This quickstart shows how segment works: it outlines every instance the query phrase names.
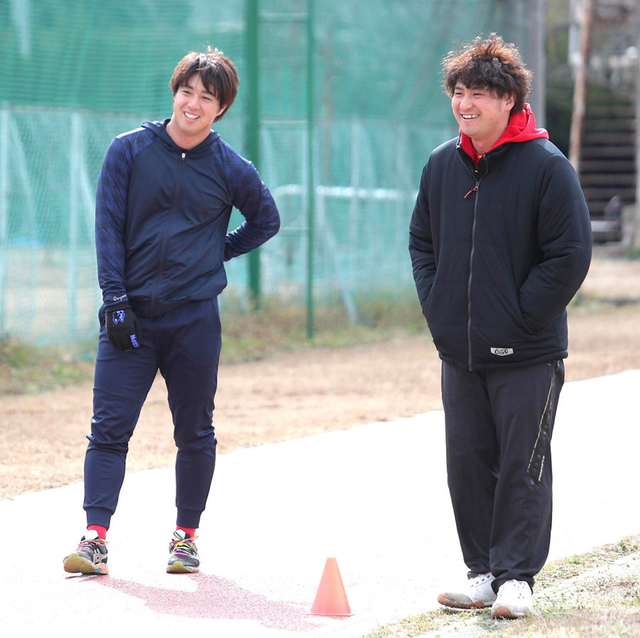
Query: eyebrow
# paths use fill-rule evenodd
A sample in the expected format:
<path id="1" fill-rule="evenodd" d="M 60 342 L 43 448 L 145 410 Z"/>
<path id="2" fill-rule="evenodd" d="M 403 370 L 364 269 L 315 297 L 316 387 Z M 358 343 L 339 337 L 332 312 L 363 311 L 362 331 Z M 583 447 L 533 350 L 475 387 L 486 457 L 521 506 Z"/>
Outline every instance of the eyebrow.
<path id="1" fill-rule="evenodd" d="M 190 81 L 190 80 L 185 81 L 181 86 L 185 88 L 187 88 L 193 91 L 195 91 L 195 87 L 194 86 Z M 215 94 L 208 90 L 203 83 L 203 89 L 204 87 L 203 93 L 205 93 L 210 96 L 216 98 Z"/>
<path id="2" fill-rule="evenodd" d="M 485 91 L 489 90 L 487 85 L 473 86 L 468 86 L 460 82 L 454 86 L 454 90 L 462 90 L 466 89 L 478 91 Z"/>

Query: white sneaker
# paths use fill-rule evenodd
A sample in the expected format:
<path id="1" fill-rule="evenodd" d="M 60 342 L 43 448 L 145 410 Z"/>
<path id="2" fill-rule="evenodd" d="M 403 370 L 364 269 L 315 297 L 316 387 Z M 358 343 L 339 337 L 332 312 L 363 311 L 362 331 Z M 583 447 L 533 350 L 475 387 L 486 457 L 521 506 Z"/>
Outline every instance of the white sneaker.
<path id="1" fill-rule="evenodd" d="M 502 584 L 499 589 L 496 599 L 492 606 L 491 615 L 494 618 L 519 618 L 532 613 L 533 607 L 533 596 L 532 591 L 528 583 L 524 581 L 510 580 Z"/>
<path id="2" fill-rule="evenodd" d="M 485 573 L 469 579 L 468 586 L 469 588 L 468 593 L 457 593 L 447 592 L 438 595 L 438 602 L 443 605 L 454 608 L 463 609 L 483 608 L 490 607 L 496 599 L 496 595 L 492 589 L 491 584 L 494 580 L 494 576 L 490 573 Z"/>

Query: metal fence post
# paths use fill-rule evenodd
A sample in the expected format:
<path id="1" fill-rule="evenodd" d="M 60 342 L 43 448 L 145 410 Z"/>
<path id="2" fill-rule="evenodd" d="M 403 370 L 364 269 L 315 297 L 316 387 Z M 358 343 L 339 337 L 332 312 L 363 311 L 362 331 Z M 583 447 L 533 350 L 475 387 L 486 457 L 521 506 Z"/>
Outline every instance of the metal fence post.
<path id="1" fill-rule="evenodd" d="M 315 205 L 314 148 L 314 102 L 315 98 L 314 91 L 314 53 L 315 49 L 314 34 L 314 0 L 307 0 L 307 78 L 307 202 L 307 336 L 311 339 L 314 335 L 313 279 L 314 245 Z"/>
<path id="2" fill-rule="evenodd" d="M 259 47 L 259 0 L 246 0 L 246 36 L 248 101 L 247 106 L 247 150 L 249 158 L 259 170 L 260 166 L 260 97 L 259 92 L 260 88 Z M 252 300 L 256 308 L 260 306 L 261 298 L 260 247 L 250 252 L 248 256 L 249 274 L 249 287 Z"/>

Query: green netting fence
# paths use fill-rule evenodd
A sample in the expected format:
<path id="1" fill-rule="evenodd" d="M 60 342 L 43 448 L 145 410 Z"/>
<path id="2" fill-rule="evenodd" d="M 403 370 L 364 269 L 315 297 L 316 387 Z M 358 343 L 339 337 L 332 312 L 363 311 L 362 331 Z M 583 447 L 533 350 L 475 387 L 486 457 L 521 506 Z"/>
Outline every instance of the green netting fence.
<path id="1" fill-rule="evenodd" d="M 413 289 L 408 252 L 408 224 L 422 167 L 431 149 L 457 132 L 440 80 L 440 58 L 458 42 L 480 33 L 499 32 L 517 42 L 520 26 L 514 9 L 525 5 L 511 0 L 220 0 L 0 0 L 0 334 L 46 343 L 80 341 L 96 335 L 100 294 L 97 283 L 93 234 L 95 191 L 103 156 L 112 137 L 145 121 L 171 116 L 171 97 L 167 82 L 176 63 L 186 52 L 216 45 L 236 62 L 242 79 L 238 100 L 216 129 L 241 153 L 254 161 L 278 203 L 283 221 L 281 233 L 259 251 L 259 263 L 245 256 L 228 263 L 229 286 L 244 300 L 251 294 L 251 267 L 259 269 L 260 293 L 299 304 L 341 302 L 352 321 L 358 321 L 359 299 Z M 249 69 L 252 50 L 258 63 L 255 74 Z M 257 139 L 252 157 L 249 141 L 252 135 Z M 235 210 L 233 225 L 242 219 Z"/>

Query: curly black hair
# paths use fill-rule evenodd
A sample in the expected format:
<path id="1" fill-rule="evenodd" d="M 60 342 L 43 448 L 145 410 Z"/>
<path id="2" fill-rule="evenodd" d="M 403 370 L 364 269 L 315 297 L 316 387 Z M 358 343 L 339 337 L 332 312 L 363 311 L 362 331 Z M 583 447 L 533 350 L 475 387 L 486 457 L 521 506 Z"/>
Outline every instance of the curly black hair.
<path id="1" fill-rule="evenodd" d="M 493 33 L 485 41 L 480 35 L 456 51 L 450 51 L 443 61 L 444 87 L 447 94 L 452 97 L 457 84 L 461 83 L 468 88 L 487 88 L 494 94 L 501 98 L 508 94 L 513 95 L 515 102 L 511 112 L 516 112 L 522 110 L 530 88 L 532 72 L 526 68 L 515 45 L 511 43 L 505 43 L 501 36 Z"/>

